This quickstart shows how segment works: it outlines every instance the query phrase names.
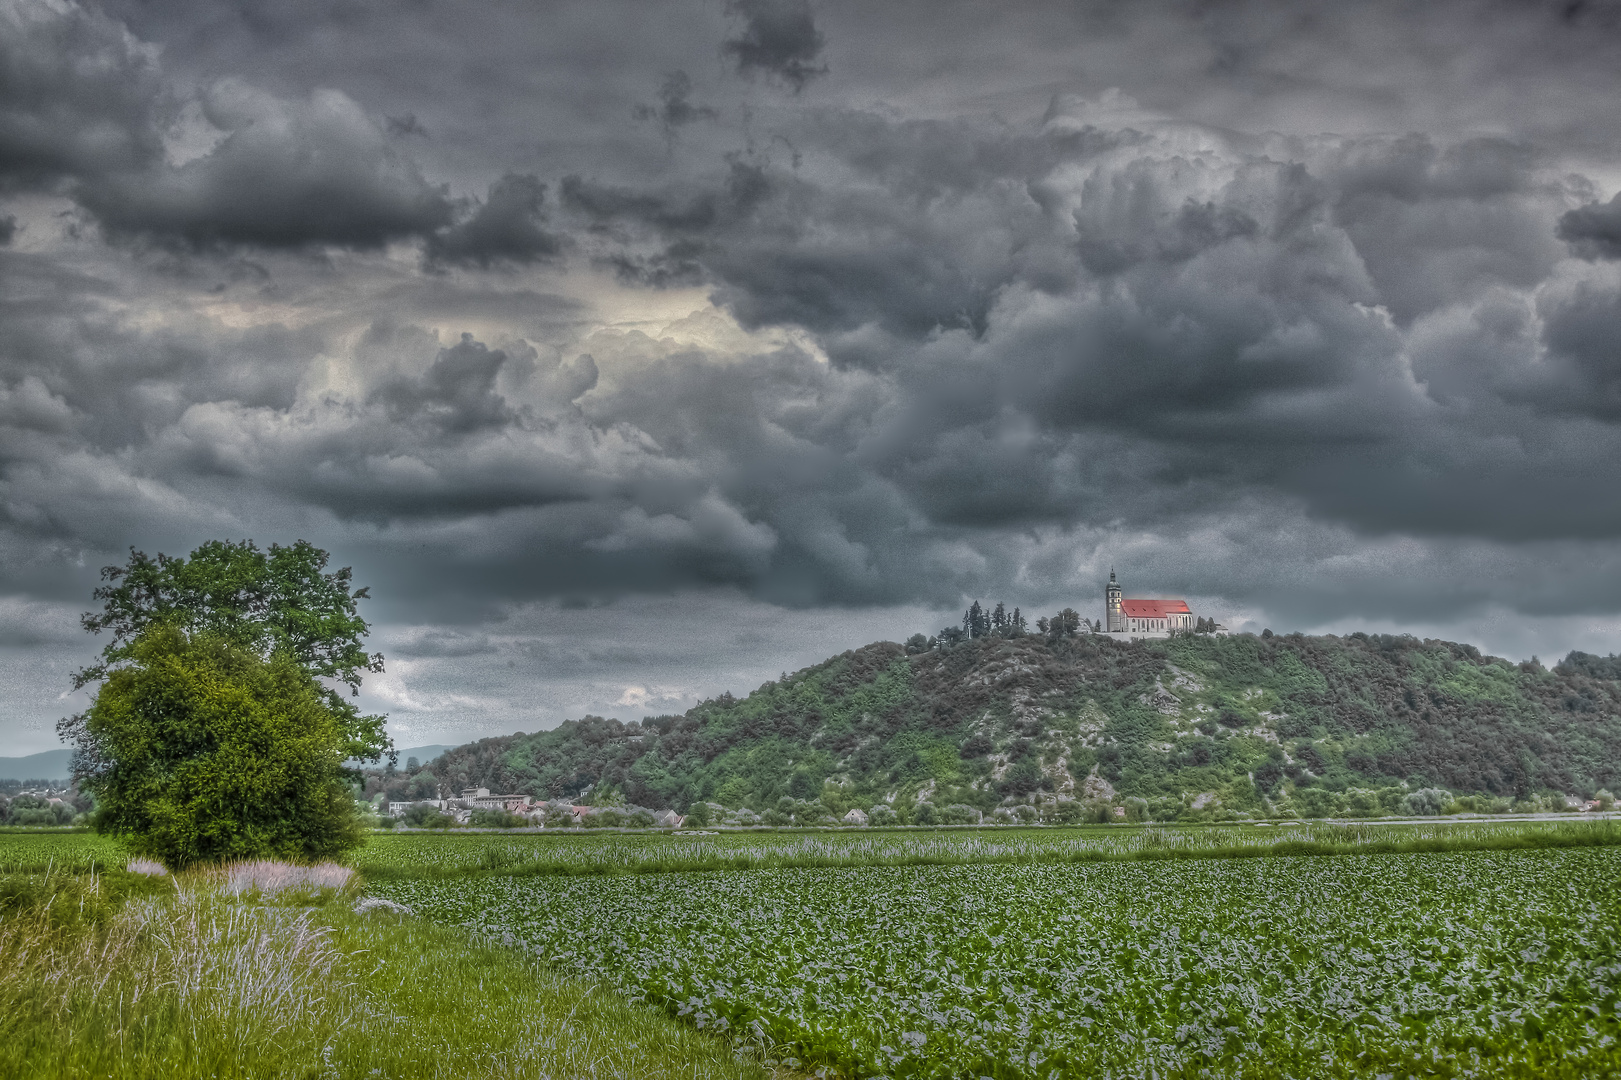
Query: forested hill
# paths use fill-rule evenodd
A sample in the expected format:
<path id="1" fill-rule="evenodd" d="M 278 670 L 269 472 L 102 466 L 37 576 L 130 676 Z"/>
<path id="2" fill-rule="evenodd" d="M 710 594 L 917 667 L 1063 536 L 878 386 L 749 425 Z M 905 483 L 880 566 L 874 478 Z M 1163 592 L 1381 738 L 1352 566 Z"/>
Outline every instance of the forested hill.
<path id="1" fill-rule="evenodd" d="M 408 775 L 372 778 L 393 798 L 431 797 L 434 789 L 476 786 L 552 799 L 611 801 L 679 810 L 698 800 L 762 810 L 786 797 L 821 804 L 836 813 L 889 800 L 904 813 L 922 803 L 990 808 L 1006 803 L 1149 804 L 1155 817 L 1225 813 L 1322 813 L 1400 808 L 1404 792 L 1435 788 L 1478 797 L 1478 808 L 1547 808 L 1621 784 L 1621 686 L 1616 659 L 1574 653 L 1554 669 L 1486 657 L 1471 646 L 1390 636 L 1189 636 L 1136 642 L 1083 633 L 1060 638 L 987 636 L 931 649 L 876 642 L 765 685 L 741 700 L 725 694 L 685 713 L 628 724 L 591 717 L 536 734 L 492 738 L 459 747 Z"/>

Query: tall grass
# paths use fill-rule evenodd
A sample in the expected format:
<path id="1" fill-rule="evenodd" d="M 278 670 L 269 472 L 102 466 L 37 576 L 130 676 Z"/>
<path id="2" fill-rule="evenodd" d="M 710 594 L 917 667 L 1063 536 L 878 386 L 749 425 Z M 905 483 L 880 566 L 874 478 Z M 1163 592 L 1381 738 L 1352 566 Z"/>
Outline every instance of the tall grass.
<path id="1" fill-rule="evenodd" d="M 473 874 L 520 875 L 580 875 L 752 869 L 1089 862 L 1300 855 L 1371 854 L 1621 845 L 1621 824 L 1609 820 L 1586 822 L 1439 822 L 1434 825 L 1306 822 L 1272 827 L 1116 827 L 1081 829 L 983 829 L 930 832 L 801 832 L 656 836 L 547 834 L 507 837 L 488 835 L 374 835 L 352 860 L 369 878 L 380 880 Z"/>
<path id="2" fill-rule="evenodd" d="M 724 1045 L 661 1014 L 542 968 L 509 949 L 472 940 L 465 933 L 386 913 L 356 914 L 356 887 L 348 872 L 258 864 L 248 868 L 196 871 L 141 883 L 149 891 L 85 923 L 68 926 L 48 913 L 55 900 L 74 892 L 104 894 L 122 872 L 58 881 L 47 900 L 0 913 L 0 1077 L 31 1078 L 354 1077 L 761 1078 L 771 1074 L 757 1063 L 736 1060 Z"/>

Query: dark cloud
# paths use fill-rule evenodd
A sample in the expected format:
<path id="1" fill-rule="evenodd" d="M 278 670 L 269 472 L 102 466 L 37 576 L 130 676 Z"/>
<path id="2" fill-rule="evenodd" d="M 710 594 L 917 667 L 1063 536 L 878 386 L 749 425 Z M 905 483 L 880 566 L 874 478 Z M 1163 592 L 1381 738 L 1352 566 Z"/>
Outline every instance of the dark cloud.
<path id="1" fill-rule="evenodd" d="M 1607 203 L 1593 202 L 1567 212 L 1558 219 L 1558 237 L 1570 244 L 1580 256 L 1590 259 L 1621 259 L 1621 192 Z"/>
<path id="2" fill-rule="evenodd" d="M 169 105 L 154 49 L 135 40 L 118 22 L 70 3 L 52 4 L 19 0 L 0 9 L 0 186 L 49 184 L 63 177 L 145 167 L 162 157 L 161 127 Z"/>
<path id="3" fill-rule="evenodd" d="M 407 113 L 397 116 L 385 116 L 386 129 L 390 135 L 402 137 L 409 136 L 428 137 L 427 129 L 423 126 L 414 113 Z"/>
<path id="4" fill-rule="evenodd" d="M 77 197 L 110 234 L 206 248 L 224 244 L 289 249 L 326 244 L 373 249 L 393 240 L 424 235 L 451 222 L 452 202 L 443 187 L 428 183 L 413 164 L 399 155 L 360 106 L 339 91 L 317 90 L 305 101 L 284 101 L 237 82 L 216 84 L 203 99 L 205 118 L 227 134 L 210 152 L 185 164 L 132 172 L 111 172 L 83 181 Z"/>
<path id="5" fill-rule="evenodd" d="M 385 402 L 396 417 L 424 421 L 449 433 L 463 434 L 483 428 L 503 426 L 513 420 L 513 412 L 495 388 L 496 380 L 508 357 L 502 350 L 492 350 L 465 332 L 458 345 L 441 351 L 421 379 L 399 380 L 384 384 L 374 395 L 375 399 Z"/>
<path id="6" fill-rule="evenodd" d="M 722 42 L 722 52 L 734 59 L 740 72 L 747 74 L 759 72 L 781 80 L 798 93 L 810 79 L 827 73 L 827 65 L 815 63 L 825 45 L 824 35 L 817 29 L 809 0 L 729 0 L 728 10 L 743 21 L 737 35 Z"/>
<path id="7" fill-rule="evenodd" d="M 1532 395 L 1555 410 L 1592 417 L 1613 423 L 1621 420 L 1621 294 L 1614 286 L 1582 284 L 1565 297 L 1549 297 L 1543 305 L 1544 339 L 1550 353 L 1548 366 L 1555 368 L 1532 386 Z"/>
<path id="8" fill-rule="evenodd" d="M 1518 3 L 1172 6 L 792 3 L 629 5 L 614 0 L 486 10 L 445 3 L 237 6 L 109 2 L 104 15 L 64 4 L 13 5 L 0 53 L 0 220 L 16 222 L 0 274 L 0 652 L 61 653 L 30 627 L 128 545 L 179 552 L 208 537 L 313 538 L 365 573 L 398 656 L 377 703 L 408 717 L 501 718 L 567 682 L 567 712 L 674 708 L 710 687 L 772 627 L 819 626 L 806 660 L 895 629 L 873 609 L 909 605 L 906 632 L 955 615 L 969 596 L 1020 604 L 1028 612 L 1090 603 L 1111 562 L 1143 591 L 1182 591 L 1235 625 L 1360 627 L 1487 637 L 1551 655 L 1555 640 L 1608 653 L 1621 626 L 1621 512 L 1605 470 L 1621 453 L 1621 314 L 1613 185 L 1621 47 L 1604 21 Z M 636 619 L 684 626 L 693 648 L 664 653 Z"/>
<path id="9" fill-rule="evenodd" d="M 18 230 L 18 224 L 14 215 L 2 215 L 0 219 L 0 246 L 8 245 L 12 242 Z"/>
<path id="10" fill-rule="evenodd" d="M 554 257 L 563 251 L 564 238 L 546 229 L 545 197 L 547 185 L 532 175 L 507 174 L 490 185 L 486 199 L 452 227 L 429 236 L 425 254 L 431 263 L 475 265 L 485 268 L 501 263 L 522 265 Z"/>
<path id="11" fill-rule="evenodd" d="M 686 72 L 677 70 L 666 76 L 660 88 L 658 105 L 639 105 L 633 110 L 638 119 L 656 121 L 672 139 L 681 127 L 703 120 L 718 119 L 719 111 L 712 107 L 691 102 L 692 80 Z"/>

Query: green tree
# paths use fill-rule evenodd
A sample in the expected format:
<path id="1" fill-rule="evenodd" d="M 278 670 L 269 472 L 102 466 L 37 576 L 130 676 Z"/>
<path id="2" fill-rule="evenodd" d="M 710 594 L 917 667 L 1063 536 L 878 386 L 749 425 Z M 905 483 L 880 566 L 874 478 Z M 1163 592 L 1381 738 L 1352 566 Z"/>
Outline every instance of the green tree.
<path id="1" fill-rule="evenodd" d="M 174 626 L 149 625 L 131 641 L 85 713 L 73 720 L 79 758 L 100 764 L 83 775 L 80 785 L 97 799 L 97 830 L 123 837 L 137 853 L 152 856 L 177 869 L 198 862 L 261 857 L 308 859 L 331 857 L 360 842 L 359 816 L 343 765 L 344 718 L 330 706 L 329 698 L 288 650 L 278 649 L 267 659 L 213 632 L 189 635 Z"/>
<path id="2" fill-rule="evenodd" d="M 367 589 L 353 589 L 350 567 L 327 573 L 328 553 L 302 540 L 286 547 L 273 543 L 266 552 L 249 540 L 236 543 L 210 540 L 185 557 L 149 556 L 132 548 L 129 563 L 102 569 L 103 585 L 92 594 L 104 607 L 81 617 L 82 626 L 94 635 L 108 630 L 113 638 L 102 650 L 100 661 L 74 673 L 74 689 L 107 677 L 134 658 L 137 641 L 148 628 L 158 625 L 231 643 L 266 660 L 274 653 L 283 653 L 311 676 L 348 686 L 351 697 L 357 694 L 364 673 L 383 671 L 383 654 L 368 654 L 361 644 L 369 626 L 357 613 L 358 600 L 367 598 Z M 317 687 L 339 720 L 342 758 L 375 761 L 387 754 L 392 765 L 395 757 L 380 716 L 363 716 L 333 686 Z"/>
<path id="3" fill-rule="evenodd" d="M 975 639 L 985 636 L 991 631 L 990 616 L 976 599 L 965 614 L 962 626 L 963 631 L 968 637 Z"/>

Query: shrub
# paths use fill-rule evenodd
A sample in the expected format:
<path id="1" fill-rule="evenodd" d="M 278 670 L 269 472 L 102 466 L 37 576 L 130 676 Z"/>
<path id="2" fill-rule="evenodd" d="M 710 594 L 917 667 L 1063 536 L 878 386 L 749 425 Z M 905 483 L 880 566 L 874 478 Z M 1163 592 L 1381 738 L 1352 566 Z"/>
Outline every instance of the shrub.
<path id="1" fill-rule="evenodd" d="M 1074 800 L 1066 799 L 1056 803 L 1051 814 L 1053 821 L 1062 824 L 1076 824 L 1082 822 L 1085 816 L 1085 808 L 1081 803 Z M 1011 812 L 1004 808 L 997 811 L 998 816 L 1005 814 L 1009 821 L 1015 820 Z"/>
<path id="2" fill-rule="evenodd" d="M 983 732 L 978 732 L 966 739 L 961 746 L 959 753 L 963 759 L 969 759 L 987 756 L 995 748 L 990 736 Z"/>
<path id="3" fill-rule="evenodd" d="M 1346 812 L 1348 816 L 1363 817 L 1369 817 L 1378 816 L 1382 810 L 1378 796 L 1376 792 L 1364 789 L 1349 789 L 1346 794 Z"/>
<path id="4" fill-rule="evenodd" d="M 528 818 L 502 809 L 479 809 L 471 812 L 468 824 L 478 827 L 511 828 L 527 827 L 533 824 Z"/>
<path id="5" fill-rule="evenodd" d="M 442 813 L 434 806 L 424 803 L 417 803 L 408 807 L 401 818 L 401 822 L 408 827 L 419 828 L 450 828 L 454 823 L 454 816 Z"/>
<path id="6" fill-rule="evenodd" d="M 894 826 L 898 821 L 898 817 L 894 810 L 887 804 L 881 803 L 872 807 L 868 812 L 868 820 L 870 826 Z"/>
<path id="7" fill-rule="evenodd" d="M 1423 788 L 1408 794 L 1402 801 L 1402 811 L 1413 816 L 1435 816 L 1444 813 L 1451 800 L 1450 792 L 1437 788 Z"/>
<path id="8" fill-rule="evenodd" d="M 1336 813 L 1341 805 L 1337 793 L 1319 787 L 1309 787 L 1296 790 L 1295 800 L 1303 817 L 1312 818 L 1328 817 Z"/>
<path id="9" fill-rule="evenodd" d="M 965 804 L 954 804 L 944 807 L 939 813 L 939 823 L 946 825 L 959 825 L 978 824 L 981 819 L 981 813 L 976 809 Z"/>
<path id="10" fill-rule="evenodd" d="M 998 792 L 1004 796 L 1019 797 L 1035 791 L 1041 786 L 1043 775 L 1038 763 L 1033 757 L 1025 757 L 1014 764 L 1008 769 L 997 785 Z"/>

